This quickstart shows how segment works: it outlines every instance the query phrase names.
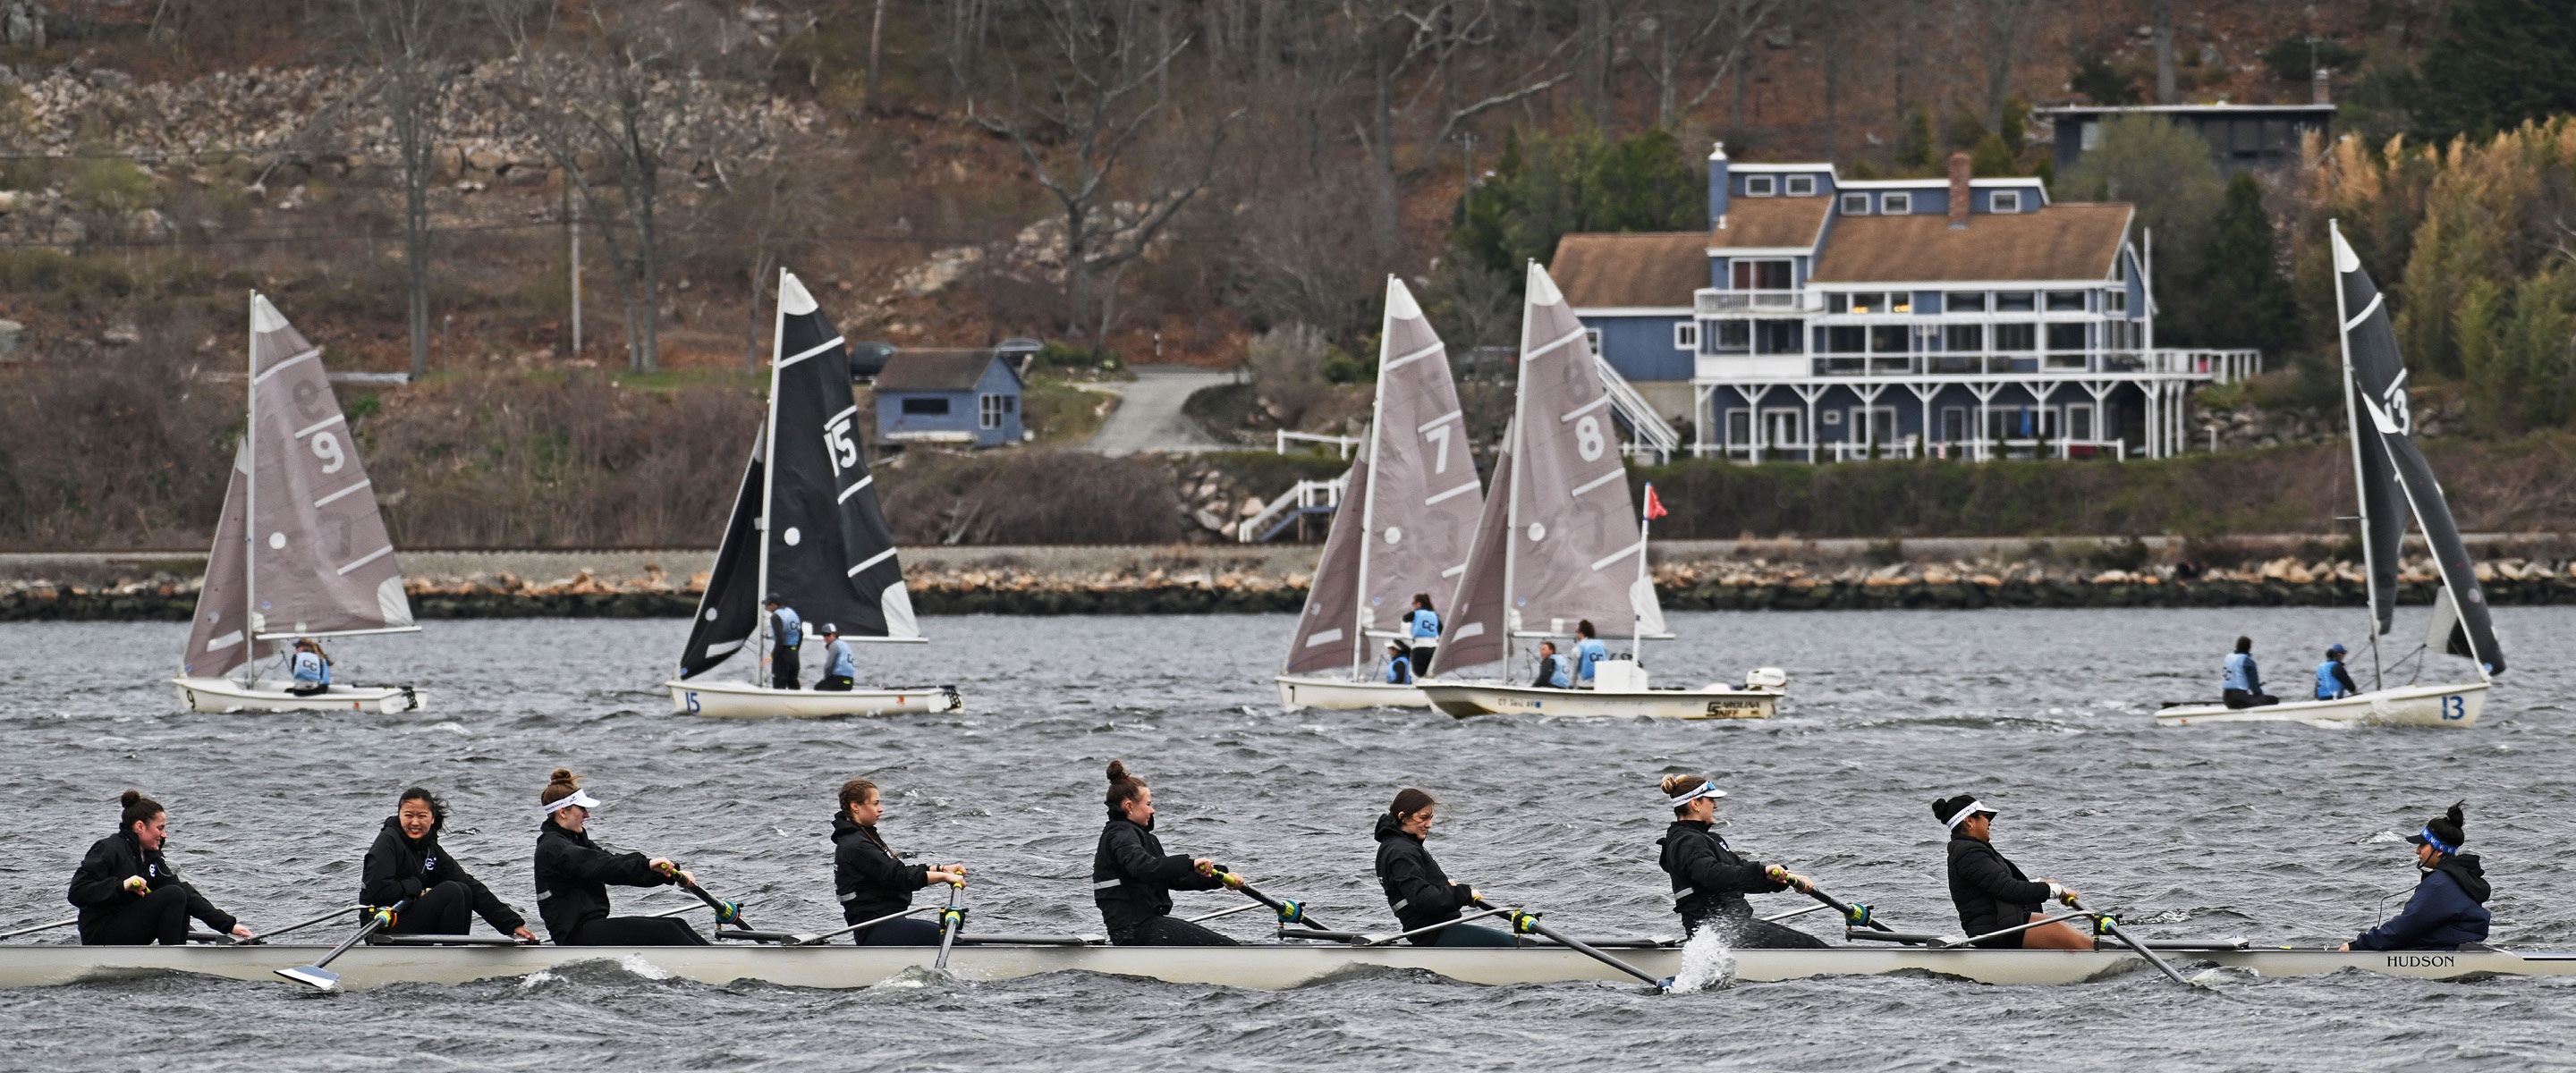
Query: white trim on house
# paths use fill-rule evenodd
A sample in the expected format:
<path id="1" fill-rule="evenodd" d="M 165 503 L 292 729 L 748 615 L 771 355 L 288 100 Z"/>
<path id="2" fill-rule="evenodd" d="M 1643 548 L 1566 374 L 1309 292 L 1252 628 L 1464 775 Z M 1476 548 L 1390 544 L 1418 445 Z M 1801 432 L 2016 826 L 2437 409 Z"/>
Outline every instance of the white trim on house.
<path id="1" fill-rule="evenodd" d="M 1574 307 L 1570 310 L 1579 318 L 1584 317 L 1692 317 L 1695 313 L 1695 306 L 1677 306 L 1673 307 Z"/>
<path id="2" fill-rule="evenodd" d="M 1800 247 L 1710 247 L 1705 250 L 1707 256 L 1732 258 L 1745 257 L 1812 257 L 1815 253 L 1815 246 Z"/>
<path id="3" fill-rule="evenodd" d="M 1853 190 L 1885 190 L 1946 189 L 1949 185 L 1946 179 L 1932 178 L 1928 179 L 1847 180 L 1836 183 L 1839 188 Z M 2035 177 L 1994 177 L 1971 179 L 1971 188 L 2000 189 L 2024 188 L 2045 189 L 2042 181 Z"/>

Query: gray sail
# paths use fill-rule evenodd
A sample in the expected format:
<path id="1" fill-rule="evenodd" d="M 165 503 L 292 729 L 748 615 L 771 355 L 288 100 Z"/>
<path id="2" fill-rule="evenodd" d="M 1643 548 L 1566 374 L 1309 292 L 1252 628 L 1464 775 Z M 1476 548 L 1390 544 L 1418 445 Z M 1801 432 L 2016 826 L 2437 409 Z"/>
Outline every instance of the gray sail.
<path id="1" fill-rule="evenodd" d="M 248 630 L 244 565 L 247 555 L 245 536 L 249 466 L 245 441 L 237 441 L 234 459 L 189 638 L 183 653 L 181 674 L 192 677 L 216 677 L 273 652 L 275 644 L 254 638 Z"/>
<path id="2" fill-rule="evenodd" d="M 1485 498 L 1452 606 L 1445 615 L 1436 664 L 1445 675 L 1448 669 L 1504 661 L 1510 653 L 1506 590 L 1510 501 L 1506 491 L 1513 485 L 1513 444 L 1517 439 L 1517 424 L 1506 430 L 1488 486 L 1494 491 Z"/>
<path id="3" fill-rule="evenodd" d="M 1358 498 L 1370 474 L 1365 452 L 1352 463 L 1343 499 L 1336 511 L 1294 635 L 1284 670 L 1292 674 L 1308 674 L 1356 668 L 1365 656 L 1366 639 L 1358 629 L 1360 547 L 1366 525 Z"/>
<path id="4" fill-rule="evenodd" d="M 1363 542 L 1361 614 L 1365 629 L 1397 631 L 1414 595 L 1431 595 L 1435 609 L 1445 608 L 1463 573 L 1483 500 L 1470 452 L 1465 420 L 1444 346 L 1401 279 L 1388 278 L 1375 416 L 1367 442 L 1372 464 L 1363 502 L 1368 538 Z"/>
<path id="5" fill-rule="evenodd" d="M 2507 669 L 2474 568 L 2438 482 L 2414 440 L 2405 370 L 2384 298 L 2336 229 L 2330 233 L 2333 257 L 2338 276 L 2342 342 L 2353 402 L 2362 409 L 2353 432 L 2365 457 L 2375 452 L 2387 462 L 2397 491 L 2407 505 L 2434 558 L 2458 622 L 2441 650 L 2475 660 L 2487 676 Z M 2392 540 L 2385 557 L 2393 564 L 2396 551 Z M 2373 542 L 2377 541 L 2377 519 L 2373 519 Z"/>
<path id="6" fill-rule="evenodd" d="M 1639 566 L 1647 548 L 1628 483 L 1608 394 L 1601 381 L 1585 329 L 1543 268 L 1533 262 L 1528 269 L 1519 376 L 1517 467 L 1512 484 L 1502 491 L 1512 502 L 1508 592 L 1516 632 L 1571 633 L 1580 620 L 1591 620 L 1602 635 L 1634 632 L 1656 637 L 1667 632 L 1659 605 Z"/>
<path id="7" fill-rule="evenodd" d="M 415 629 L 393 548 L 350 430 L 327 380 L 319 352 L 262 295 L 251 296 L 251 397 L 249 510 L 251 563 L 247 581 L 255 633 L 276 637 L 384 632 Z"/>

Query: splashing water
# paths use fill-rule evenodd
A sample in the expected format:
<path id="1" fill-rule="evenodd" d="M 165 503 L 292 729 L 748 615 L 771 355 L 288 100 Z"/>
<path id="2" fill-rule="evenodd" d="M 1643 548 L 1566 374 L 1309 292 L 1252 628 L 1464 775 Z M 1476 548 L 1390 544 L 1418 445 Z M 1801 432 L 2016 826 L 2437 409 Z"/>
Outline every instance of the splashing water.
<path id="1" fill-rule="evenodd" d="M 1682 966 L 1675 976 L 1670 991 L 1677 995 L 1722 988 L 1732 982 L 1736 963 L 1732 951 L 1716 927 L 1703 927 L 1690 936 L 1683 946 Z"/>
<path id="2" fill-rule="evenodd" d="M 619 967 L 631 974 L 647 980 L 665 980 L 672 977 L 670 972 L 652 964 L 639 954 L 629 954 L 619 960 Z"/>

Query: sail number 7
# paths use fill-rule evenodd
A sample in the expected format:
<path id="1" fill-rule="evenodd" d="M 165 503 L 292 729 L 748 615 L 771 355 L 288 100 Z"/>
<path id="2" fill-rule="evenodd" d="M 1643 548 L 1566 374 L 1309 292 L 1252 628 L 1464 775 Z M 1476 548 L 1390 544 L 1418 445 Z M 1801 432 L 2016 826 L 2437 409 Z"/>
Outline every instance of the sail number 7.
<path id="1" fill-rule="evenodd" d="M 1423 439 L 1435 445 L 1434 461 L 1434 474 L 1445 473 L 1448 452 L 1454 426 L 1452 422 L 1444 421 L 1423 433 Z"/>

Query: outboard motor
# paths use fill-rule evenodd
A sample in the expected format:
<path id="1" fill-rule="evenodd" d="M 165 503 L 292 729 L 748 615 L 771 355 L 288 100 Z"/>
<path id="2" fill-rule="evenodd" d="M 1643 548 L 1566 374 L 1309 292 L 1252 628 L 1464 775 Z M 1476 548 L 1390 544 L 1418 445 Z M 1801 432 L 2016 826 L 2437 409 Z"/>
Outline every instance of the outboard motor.
<path id="1" fill-rule="evenodd" d="M 1748 689 L 1784 689 L 1788 681 L 1788 676 L 1784 669 L 1774 667 L 1763 667 L 1748 671 L 1744 685 Z"/>

